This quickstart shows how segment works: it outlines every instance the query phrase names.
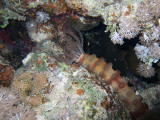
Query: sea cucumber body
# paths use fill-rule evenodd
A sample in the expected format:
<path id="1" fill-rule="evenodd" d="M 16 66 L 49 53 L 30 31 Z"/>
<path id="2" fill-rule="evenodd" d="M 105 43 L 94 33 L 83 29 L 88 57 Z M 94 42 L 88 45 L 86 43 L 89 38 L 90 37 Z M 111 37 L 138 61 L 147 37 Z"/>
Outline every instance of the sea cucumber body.
<path id="1" fill-rule="evenodd" d="M 99 82 L 104 82 L 108 85 L 112 86 L 113 90 L 119 94 L 120 98 L 124 103 L 126 106 L 130 111 L 133 118 L 138 118 L 144 114 L 147 110 L 147 105 L 143 103 L 141 97 L 136 95 L 131 87 L 130 88 L 121 76 L 120 77 L 120 72 L 112 69 L 112 64 L 107 64 L 104 60 L 103 58 L 98 59 L 95 55 L 91 55 L 84 53 L 77 61 L 77 63 L 89 71 L 95 74 L 103 79 L 103 80 Z"/>

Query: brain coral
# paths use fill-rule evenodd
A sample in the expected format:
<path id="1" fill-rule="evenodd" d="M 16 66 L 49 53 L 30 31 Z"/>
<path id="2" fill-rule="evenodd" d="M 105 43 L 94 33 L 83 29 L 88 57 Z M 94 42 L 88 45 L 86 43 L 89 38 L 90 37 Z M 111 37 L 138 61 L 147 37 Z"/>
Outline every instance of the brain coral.
<path id="1" fill-rule="evenodd" d="M 36 106 L 42 104 L 43 102 L 43 95 L 47 90 L 48 82 L 48 78 L 42 73 L 26 72 L 25 72 L 20 75 L 15 77 L 13 82 L 11 86 L 13 90 L 17 92 L 20 98 L 24 103 L 28 103 L 32 105 L 32 106 Z"/>

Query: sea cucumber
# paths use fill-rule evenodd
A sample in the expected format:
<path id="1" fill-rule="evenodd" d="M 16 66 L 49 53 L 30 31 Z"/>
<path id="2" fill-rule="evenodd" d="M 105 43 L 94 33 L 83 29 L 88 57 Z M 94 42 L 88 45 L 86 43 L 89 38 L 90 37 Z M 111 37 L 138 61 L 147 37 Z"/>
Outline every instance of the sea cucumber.
<path id="1" fill-rule="evenodd" d="M 97 83 L 103 86 L 101 87 L 106 87 L 103 85 L 108 85 L 112 87 L 115 93 L 116 92 L 119 94 L 120 98 L 126 106 L 127 109 L 129 109 L 132 117 L 137 120 L 142 120 L 148 118 L 152 117 L 152 112 L 148 110 L 148 108 L 147 104 L 143 103 L 142 102 L 142 97 L 138 95 L 135 94 L 134 90 L 130 87 L 128 85 L 125 81 L 120 75 L 120 72 L 112 69 L 112 65 L 105 62 L 103 58 L 97 58 L 96 55 L 90 55 L 84 52 L 83 49 L 83 40 L 82 33 L 76 29 L 75 29 L 71 27 L 67 27 L 63 24 L 64 29 L 61 31 L 61 35 L 59 38 L 60 41 L 64 41 L 65 44 L 61 44 L 62 48 L 66 51 L 66 57 L 69 57 L 69 59 L 72 59 L 72 62 L 75 62 L 89 71 L 103 79 Z"/>
<path id="2" fill-rule="evenodd" d="M 118 71 L 114 71 L 111 64 L 107 64 L 104 60 L 103 58 L 97 58 L 96 55 L 90 55 L 85 53 L 81 55 L 81 56 L 76 62 L 83 67 L 89 71 L 95 74 L 103 79 L 104 80 L 100 82 L 104 82 L 108 85 L 112 86 L 113 90 L 119 94 L 121 99 L 129 110 L 133 118 L 138 118 L 146 112 L 147 112 L 148 107 L 147 106 L 145 103 L 142 103 L 142 97 L 140 96 L 135 95 L 134 90 L 127 85 L 127 84 L 121 76 L 120 78 L 120 72 Z"/>

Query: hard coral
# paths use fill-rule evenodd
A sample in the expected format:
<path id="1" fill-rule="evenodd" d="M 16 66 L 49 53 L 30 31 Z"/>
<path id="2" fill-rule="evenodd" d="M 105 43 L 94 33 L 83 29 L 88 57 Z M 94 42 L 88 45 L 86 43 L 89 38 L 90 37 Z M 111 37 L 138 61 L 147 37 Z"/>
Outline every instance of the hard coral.
<path id="1" fill-rule="evenodd" d="M 20 75 L 15 77 L 13 82 L 11 86 L 13 90 L 17 92 L 21 100 L 25 103 L 29 103 L 33 106 L 36 106 L 42 104 L 43 100 L 43 94 L 47 91 L 48 81 L 47 77 L 42 73 L 34 73 L 36 74 L 29 72 L 25 72 Z"/>

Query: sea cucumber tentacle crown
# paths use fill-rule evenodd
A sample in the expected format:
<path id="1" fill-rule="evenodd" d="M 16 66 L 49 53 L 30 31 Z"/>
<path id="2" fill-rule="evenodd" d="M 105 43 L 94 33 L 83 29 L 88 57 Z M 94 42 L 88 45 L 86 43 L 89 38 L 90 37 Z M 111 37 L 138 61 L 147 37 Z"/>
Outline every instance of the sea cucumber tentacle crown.
<path id="1" fill-rule="evenodd" d="M 120 72 L 112 69 L 112 65 L 111 64 L 107 64 L 103 59 L 104 58 L 97 58 L 96 55 L 91 55 L 84 53 L 83 53 L 79 59 L 76 62 L 80 65 L 85 68 L 89 71 L 92 72 L 103 79 L 105 83 L 111 86 L 112 86 L 113 90 L 119 94 L 121 99 L 125 104 L 128 109 L 130 110 L 131 114 L 134 118 L 138 118 L 146 112 L 147 112 L 147 105 L 143 103 L 141 97 L 136 95 L 131 87 L 130 88 L 121 76 L 120 78 Z M 102 80 L 101 82 L 103 82 Z"/>

